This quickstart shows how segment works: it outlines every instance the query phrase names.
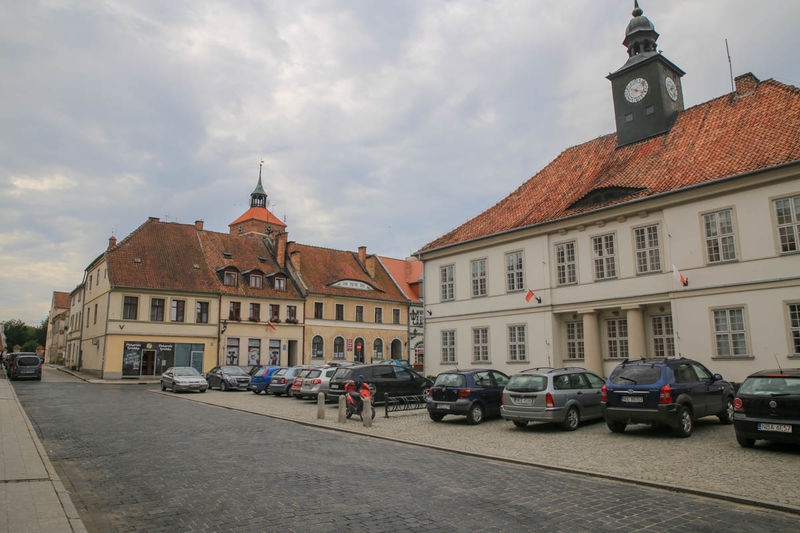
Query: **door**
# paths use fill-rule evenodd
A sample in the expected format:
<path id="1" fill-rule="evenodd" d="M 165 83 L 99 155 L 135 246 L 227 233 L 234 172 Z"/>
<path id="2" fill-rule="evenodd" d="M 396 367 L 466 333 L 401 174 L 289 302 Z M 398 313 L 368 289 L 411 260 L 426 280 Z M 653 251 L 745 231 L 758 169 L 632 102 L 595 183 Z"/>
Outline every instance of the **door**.
<path id="1" fill-rule="evenodd" d="M 203 361 L 204 351 L 191 351 L 191 362 L 190 366 L 191 366 L 201 373 L 203 372 Z"/>
<path id="2" fill-rule="evenodd" d="M 144 350 L 142 353 L 142 366 L 141 375 L 149 376 L 154 375 L 155 368 L 155 364 L 156 352 L 153 350 Z"/>
<path id="3" fill-rule="evenodd" d="M 703 366 L 698 363 L 692 363 L 692 367 L 697 375 L 698 379 L 705 384 L 704 405 L 704 414 L 715 414 L 719 412 L 725 407 L 723 404 L 724 400 L 723 396 L 724 388 L 722 383 L 713 379 L 713 375 Z"/>
<path id="4" fill-rule="evenodd" d="M 675 387 L 677 390 L 673 392 L 673 399 L 677 398 L 679 394 L 685 393 L 691 396 L 694 418 L 699 418 L 705 415 L 707 408 L 706 388 L 707 386 L 706 382 L 701 382 L 691 365 L 687 362 L 674 366 L 673 370 L 675 377 Z"/>
<path id="5" fill-rule="evenodd" d="M 364 363 L 364 339 L 359 337 L 355 339 L 354 346 L 354 362 L 360 363 Z"/>
<path id="6" fill-rule="evenodd" d="M 592 417 L 593 418 L 598 418 L 602 416 L 601 409 L 602 388 L 605 383 L 603 379 L 594 374 L 586 373 L 584 376 L 588 382 L 589 386 L 588 390 L 584 391 L 584 404 L 586 407 L 586 412 L 584 418 Z"/>
<path id="7" fill-rule="evenodd" d="M 294 366 L 298 364 L 297 341 L 295 340 L 288 340 L 288 366 Z"/>
<path id="8" fill-rule="evenodd" d="M 402 359 L 402 342 L 398 339 L 394 339 L 391 343 L 390 347 L 391 353 L 391 359 L 396 360 Z"/>
<path id="9" fill-rule="evenodd" d="M 510 378 L 504 374 L 500 372 L 496 371 L 492 371 L 491 373 L 494 380 L 493 397 L 494 404 L 496 408 L 495 414 L 499 414 L 503 391 L 508 382 Z"/>

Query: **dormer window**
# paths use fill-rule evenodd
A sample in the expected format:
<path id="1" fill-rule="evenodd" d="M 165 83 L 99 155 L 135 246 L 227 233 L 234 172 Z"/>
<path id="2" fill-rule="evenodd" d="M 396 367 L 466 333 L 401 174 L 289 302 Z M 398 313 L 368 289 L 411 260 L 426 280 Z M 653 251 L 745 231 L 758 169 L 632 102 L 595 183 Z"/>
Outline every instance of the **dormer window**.
<path id="1" fill-rule="evenodd" d="M 263 278 L 261 274 L 257 274 L 253 273 L 254 274 L 250 274 L 249 285 L 252 288 L 262 288 L 263 284 Z"/>
<path id="2" fill-rule="evenodd" d="M 224 273 L 223 284 L 226 286 L 238 286 L 238 276 L 236 272 L 230 271 L 225 271 Z"/>
<path id="3" fill-rule="evenodd" d="M 356 280 L 342 280 L 332 284 L 332 287 L 362 290 L 368 291 L 375 290 L 375 288 L 364 282 Z"/>
<path id="4" fill-rule="evenodd" d="M 222 254 L 224 258 L 228 259 L 232 259 L 232 253 L 223 251 Z"/>
<path id="5" fill-rule="evenodd" d="M 274 286 L 275 290 L 282 291 L 286 291 L 286 278 L 282 277 L 278 277 L 274 278 Z"/>

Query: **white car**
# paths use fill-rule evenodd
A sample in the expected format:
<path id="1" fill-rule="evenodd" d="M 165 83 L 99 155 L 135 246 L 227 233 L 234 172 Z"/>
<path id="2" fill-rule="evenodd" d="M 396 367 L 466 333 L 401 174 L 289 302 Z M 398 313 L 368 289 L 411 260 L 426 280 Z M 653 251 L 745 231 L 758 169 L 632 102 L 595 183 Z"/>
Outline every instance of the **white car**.
<path id="1" fill-rule="evenodd" d="M 161 375 L 161 390 L 164 391 L 168 388 L 175 392 L 182 391 L 194 391 L 205 392 L 209 386 L 207 380 L 194 367 L 170 367 Z"/>

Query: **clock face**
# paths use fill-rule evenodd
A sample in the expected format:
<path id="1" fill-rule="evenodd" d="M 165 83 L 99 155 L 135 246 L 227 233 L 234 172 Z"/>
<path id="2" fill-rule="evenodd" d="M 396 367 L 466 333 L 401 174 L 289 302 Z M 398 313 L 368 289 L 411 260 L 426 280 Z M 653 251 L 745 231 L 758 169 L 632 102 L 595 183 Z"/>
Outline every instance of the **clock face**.
<path id="1" fill-rule="evenodd" d="M 635 78 L 628 83 L 624 92 L 625 99 L 631 103 L 636 103 L 642 100 L 648 92 L 648 85 L 646 80 L 642 78 Z"/>
<path id="2" fill-rule="evenodd" d="M 675 82 L 668 75 L 665 79 L 665 85 L 668 95 L 673 101 L 677 101 L 678 97 L 678 93 L 677 88 Z"/>

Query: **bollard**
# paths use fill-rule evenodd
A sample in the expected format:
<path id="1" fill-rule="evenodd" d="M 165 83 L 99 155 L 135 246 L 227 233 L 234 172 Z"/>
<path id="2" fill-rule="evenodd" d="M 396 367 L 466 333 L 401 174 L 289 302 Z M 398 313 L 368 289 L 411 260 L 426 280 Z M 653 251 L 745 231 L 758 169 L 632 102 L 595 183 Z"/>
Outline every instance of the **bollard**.
<path id="1" fill-rule="evenodd" d="M 363 426 L 369 428 L 372 426 L 372 412 L 373 408 L 371 400 L 366 400 L 363 402 L 362 417 Z"/>
<path id="2" fill-rule="evenodd" d="M 346 414 L 345 399 L 344 395 L 340 395 L 338 399 L 338 423 L 346 423 Z"/>
<path id="3" fill-rule="evenodd" d="M 318 393 L 317 402 L 317 419 L 325 419 L 325 393 Z"/>

